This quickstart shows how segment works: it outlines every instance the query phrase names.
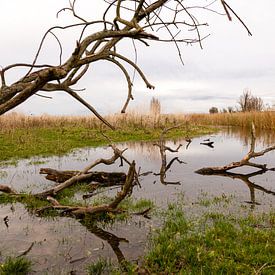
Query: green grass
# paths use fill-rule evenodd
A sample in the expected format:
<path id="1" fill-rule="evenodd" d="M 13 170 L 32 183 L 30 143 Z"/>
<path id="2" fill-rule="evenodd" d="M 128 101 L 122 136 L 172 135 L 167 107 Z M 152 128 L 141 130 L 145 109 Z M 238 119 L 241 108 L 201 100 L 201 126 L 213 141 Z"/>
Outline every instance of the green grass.
<path id="1" fill-rule="evenodd" d="M 215 213 L 205 215 L 201 220 L 190 221 L 186 219 L 181 207 L 175 205 L 171 205 L 167 212 L 167 216 L 164 226 L 153 235 L 151 242 L 151 248 L 145 258 L 145 266 L 149 273 L 174 274 L 274 274 L 275 270 L 275 242 L 274 213 L 257 217 L 252 215 L 245 218 L 234 218 Z"/>
<path id="2" fill-rule="evenodd" d="M 1 151 L 0 160 L 4 165 L 6 161 L 11 161 L 17 159 L 28 158 L 32 156 L 41 156 L 62 155 L 67 153 L 76 148 L 105 145 L 109 143 L 102 135 L 99 129 L 95 129 L 82 126 L 72 126 L 56 127 L 48 127 L 20 128 L 16 128 L 11 131 L 4 131 L 0 132 L 0 137 Z M 113 142 L 134 141 L 158 140 L 161 130 L 160 128 L 156 129 L 125 127 L 125 129 L 120 129 L 115 131 L 109 130 L 105 130 L 104 133 L 110 137 Z M 185 130 L 184 128 L 171 130 L 166 137 L 171 138 L 175 138 L 179 137 L 200 135 L 208 133 L 214 130 L 207 127 L 189 127 Z"/>
<path id="3" fill-rule="evenodd" d="M 13 258 L 9 257 L 2 263 L 0 263 L 0 275 L 21 275 L 28 274 L 31 270 L 31 263 L 28 259 L 21 257 L 17 258 Z"/>
<path id="4" fill-rule="evenodd" d="M 202 193 L 198 196 L 198 200 L 197 204 L 201 206 L 208 207 L 212 205 L 216 205 L 225 206 L 232 202 L 234 196 L 230 195 L 231 196 L 227 196 L 224 194 L 221 195 L 223 196 L 216 196 L 212 197 L 208 195 L 210 194 L 204 192 L 200 192 Z"/>
<path id="5" fill-rule="evenodd" d="M 81 195 L 78 200 L 75 196 L 76 193 L 80 194 L 85 193 L 89 190 L 87 184 L 83 183 L 78 183 L 63 190 L 55 196 L 57 200 L 61 205 L 70 206 L 89 206 L 87 205 L 95 206 L 103 204 L 109 204 L 113 199 L 113 197 L 105 196 L 96 196 L 86 201 L 81 199 Z M 120 214 L 115 214 L 115 215 L 111 213 L 101 214 L 95 220 L 93 215 L 91 218 L 92 223 L 96 222 L 111 223 L 115 221 L 128 219 L 132 213 L 140 212 L 149 208 L 154 208 L 154 204 L 151 200 L 141 199 L 134 199 L 130 197 L 126 197 L 120 204 L 118 208 L 122 210 Z M 26 209 L 32 214 L 35 210 L 52 205 L 45 199 L 36 198 L 30 194 L 26 194 L 12 195 L 4 193 L 0 193 L 0 204 L 5 205 L 15 203 L 19 203 L 23 204 Z M 59 212 L 55 210 L 49 208 L 40 215 L 43 217 L 54 217 L 59 216 Z M 90 223 L 90 218 L 88 215 L 85 222 Z"/>
<path id="6" fill-rule="evenodd" d="M 109 274 L 112 272 L 113 268 L 111 263 L 105 259 L 99 259 L 97 262 L 89 264 L 86 269 L 88 274 L 90 275 L 94 275 Z"/>

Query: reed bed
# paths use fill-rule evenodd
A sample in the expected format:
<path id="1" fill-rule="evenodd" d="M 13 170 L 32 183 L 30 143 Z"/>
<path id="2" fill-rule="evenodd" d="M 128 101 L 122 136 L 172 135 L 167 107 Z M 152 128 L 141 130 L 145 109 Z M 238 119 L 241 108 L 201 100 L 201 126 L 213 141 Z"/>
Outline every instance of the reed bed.
<path id="1" fill-rule="evenodd" d="M 250 128 L 252 120 L 257 128 L 270 130 L 275 128 L 275 111 L 236 113 L 201 114 L 169 114 L 139 113 L 134 111 L 124 114 L 115 114 L 104 117 L 117 129 L 161 129 L 181 124 L 187 127 L 190 125 L 202 125 L 225 126 L 238 126 L 244 128 Z M 3 132 L 19 129 L 46 128 L 80 127 L 94 129 L 99 129 L 104 126 L 98 119 L 93 116 L 54 116 L 50 115 L 30 116 L 14 112 L 0 116 L 0 131 Z"/>
<path id="2" fill-rule="evenodd" d="M 101 121 L 92 116 L 54 116 L 50 115 L 30 116 L 13 112 L 2 116 L 0 116 L 0 132 L 9 132 L 13 130 L 20 129 L 47 128 L 80 127 L 94 129 L 99 129 L 104 126 Z M 116 114 L 104 117 L 117 129 L 156 129 L 168 127 L 179 124 L 188 123 L 185 115 L 170 115 L 138 114 L 136 111 L 124 114 Z"/>
<path id="3" fill-rule="evenodd" d="M 263 112 L 249 112 L 241 113 L 243 112 L 233 113 L 228 113 L 206 114 L 192 114 L 187 116 L 188 121 L 193 124 L 200 125 L 209 125 L 230 126 L 238 126 L 243 128 L 247 128 L 251 127 L 251 123 L 254 122 L 256 128 L 270 130 L 275 130 L 275 111 L 265 111 Z"/>

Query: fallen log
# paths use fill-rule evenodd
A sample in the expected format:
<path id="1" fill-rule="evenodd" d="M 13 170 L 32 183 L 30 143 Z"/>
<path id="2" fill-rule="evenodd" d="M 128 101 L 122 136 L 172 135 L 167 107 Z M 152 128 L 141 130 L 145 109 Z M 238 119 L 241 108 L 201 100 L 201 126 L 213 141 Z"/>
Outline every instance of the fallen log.
<path id="1" fill-rule="evenodd" d="M 110 186 L 114 184 L 122 184 L 125 182 L 126 178 L 126 174 L 122 172 L 98 172 L 94 171 L 96 172 L 91 172 L 85 173 L 86 177 L 79 180 L 78 182 L 88 182 L 88 183 L 92 182 L 103 183 L 105 187 L 106 186 Z M 78 171 L 73 171 L 69 170 L 61 171 L 49 168 L 41 168 L 40 170 L 40 174 L 46 174 L 45 178 L 52 181 L 60 183 L 62 183 L 66 181 L 74 176 L 78 175 L 82 172 Z"/>
<path id="2" fill-rule="evenodd" d="M 131 195 L 133 187 L 136 183 L 135 175 L 136 175 L 135 164 L 134 160 L 130 166 L 127 174 L 125 182 L 122 187 L 122 190 L 118 192 L 112 201 L 108 204 L 103 204 L 96 206 L 78 206 L 62 205 L 55 199 L 51 197 L 51 192 L 47 191 L 48 195 L 47 196 L 47 201 L 51 202 L 52 206 L 47 206 L 43 208 L 37 210 L 37 214 L 40 214 L 49 209 L 61 210 L 63 214 L 71 215 L 78 218 L 83 218 L 87 215 L 95 215 L 103 213 L 120 213 L 121 211 L 117 208 L 121 201 L 125 199 L 125 197 Z M 46 192 L 43 193 L 34 195 L 34 196 L 39 197 L 45 197 Z"/>

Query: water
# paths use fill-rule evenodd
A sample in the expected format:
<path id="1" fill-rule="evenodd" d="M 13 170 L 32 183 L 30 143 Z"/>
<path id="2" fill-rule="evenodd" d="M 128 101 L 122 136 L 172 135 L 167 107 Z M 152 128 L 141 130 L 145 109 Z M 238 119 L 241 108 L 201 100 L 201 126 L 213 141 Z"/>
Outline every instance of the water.
<path id="1" fill-rule="evenodd" d="M 183 198 L 187 215 L 191 217 L 209 211 L 205 206 L 207 199 L 216 198 L 216 204 L 210 206 L 211 211 L 235 212 L 241 215 L 253 211 L 262 212 L 269 211 L 274 205 L 274 192 L 275 172 L 271 171 L 246 177 L 203 176 L 193 172 L 203 167 L 224 165 L 241 159 L 249 150 L 249 133 L 231 129 L 225 129 L 214 135 L 194 138 L 188 148 L 185 140 L 169 141 L 165 145 L 175 149 L 179 143 L 183 145 L 176 154 L 167 152 L 167 163 L 175 157 L 186 163 L 174 162 L 166 174 L 165 181 L 181 184 L 162 184 L 159 175 L 154 175 L 160 172 L 161 162 L 159 148 L 150 142 L 138 142 L 126 143 L 117 145 L 120 149 L 128 148 L 124 155 L 130 160 L 136 160 L 137 165 L 140 169 L 140 173 L 150 172 L 147 176 L 140 176 L 141 188 L 134 187 L 133 197 L 153 200 L 156 205 L 165 208 L 167 204 Z M 150 220 L 137 216 L 125 222 L 115 224 L 106 228 L 94 227 L 87 228 L 75 219 L 65 217 L 52 219 L 43 219 L 30 214 L 20 203 L 0 207 L 0 235 L 2 256 L 19 254 L 35 242 L 28 256 L 34 263 L 34 271 L 39 272 L 48 272 L 52 274 L 65 274 L 75 269 L 81 275 L 85 266 L 101 257 L 107 257 L 118 261 L 123 258 L 138 261 L 146 248 L 147 235 L 162 222 L 157 217 Z M 38 192 L 48 188 L 54 184 L 46 180 L 39 172 L 41 167 L 48 167 L 60 170 L 80 170 L 99 158 L 108 158 L 112 156 L 112 150 L 108 147 L 100 147 L 77 150 L 65 156 L 46 158 L 36 158 L 20 161 L 16 167 L 12 166 L 3 167 L 0 176 L 0 184 L 6 184 L 19 191 L 30 192 Z M 275 143 L 274 133 L 262 133 L 257 140 L 257 151 Z M 265 163 L 270 167 L 275 167 L 275 152 L 271 151 L 253 162 Z M 127 171 L 126 164 L 122 167 L 117 163 L 110 166 L 99 165 L 93 170 L 102 171 Z M 256 169 L 246 168 L 241 168 L 233 172 L 245 174 L 252 174 Z M 214 148 L 199 143 L 209 139 L 214 142 Z M 232 202 L 227 205 L 221 202 L 220 198 L 227 198 Z M 8 226 L 2 221 L 7 215 L 9 219 Z M 112 190 L 109 195 L 117 192 Z"/>

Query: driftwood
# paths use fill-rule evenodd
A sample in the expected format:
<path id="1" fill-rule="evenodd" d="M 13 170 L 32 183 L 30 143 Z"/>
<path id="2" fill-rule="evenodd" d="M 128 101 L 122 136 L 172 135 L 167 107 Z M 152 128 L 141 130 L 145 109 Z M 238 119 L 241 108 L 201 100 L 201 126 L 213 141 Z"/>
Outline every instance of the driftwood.
<path id="1" fill-rule="evenodd" d="M 233 179 L 239 179 L 243 181 L 248 187 L 250 191 L 250 201 L 245 202 L 250 203 L 252 208 L 259 203 L 257 203 L 255 195 L 255 189 L 262 191 L 268 194 L 275 195 L 275 192 L 268 190 L 261 186 L 254 183 L 249 179 L 255 176 L 262 174 L 268 171 L 274 171 L 275 168 L 267 168 L 267 165 L 265 164 L 252 163 L 249 159 L 254 158 L 261 156 L 270 151 L 275 150 L 275 145 L 258 152 L 255 152 L 255 140 L 256 142 L 255 133 L 255 129 L 254 124 L 252 124 L 251 133 L 251 142 L 250 149 L 246 156 L 243 157 L 240 161 L 234 162 L 224 166 L 212 167 L 208 167 L 202 168 L 194 172 L 203 175 L 214 175 L 232 178 Z M 258 168 L 259 170 L 248 174 L 234 173 L 229 171 L 235 168 L 241 167 L 246 166 Z"/>
<path id="2" fill-rule="evenodd" d="M 58 201 L 48 195 L 47 200 L 51 202 L 52 206 L 48 206 L 37 210 L 37 213 L 40 214 L 46 210 L 50 209 L 62 210 L 62 214 L 67 214 L 79 218 L 83 218 L 87 215 L 94 215 L 109 212 L 115 213 L 122 212 L 116 208 L 119 204 L 127 195 L 131 194 L 133 187 L 135 183 L 135 162 L 132 162 L 129 168 L 125 183 L 122 188 L 122 190 L 118 192 L 113 201 L 108 204 L 104 204 L 97 206 L 85 206 L 87 207 L 79 206 L 71 206 L 61 205 Z"/>
<path id="3" fill-rule="evenodd" d="M 159 142 L 153 145 L 159 147 L 161 158 L 161 163 L 160 172 L 158 173 L 154 173 L 154 175 L 156 175 L 160 176 L 160 181 L 161 183 L 166 185 L 169 184 L 180 184 L 180 181 L 172 182 L 166 181 L 166 172 L 171 168 L 172 164 L 176 161 L 181 164 L 183 163 L 185 163 L 177 158 L 179 157 L 174 157 L 167 165 L 167 158 L 166 151 L 168 151 L 174 153 L 178 152 L 178 151 L 182 145 L 180 143 L 176 149 L 173 149 L 165 145 L 166 142 L 164 137 L 167 132 L 173 129 L 180 127 L 180 125 L 178 125 L 163 130 L 160 136 Z"/>
<path id="4" fill-rule="evenodd" d="M 73 176 L 67 180 L 52 188 L 43 192 L 34 195 L 37 197 L 43 198 L 47 198 L 49 196 L 54 196 L 61 191 L 70 186 L 78 182 L 80 182 L 87 181 L 90 177 L 89 170 L 93 168 L 97 165 L 103 163 L 101 164 L 109 165 L 113 164 L 118 159 L 122 160 L 121 161 L 121 166 L 125 161 L 128 165 L 132 164 L 122 155 L 124 151 L 128 150 L 127 149 L 121 150 L 117 148 L 114 144 L 109 145 L 113 150 L 113 155 L 111 158 L 107 159 L 98 159 L 93 163 L 86 167 L 84 170 Z M 137 179 L 137 174 L 135 171 L 135 175 Z"/>
<path id="5" fill-rule="evenodd" d="M 36 210 L 38 214 L 48 209 L 52 209 L 61 210 L 61 213 L 73 216 L 73 217 L 82 218 L 88 215 L 92 215 L 109 212 L 116 213 L 121 211 L 118 209 L 118 206 L 123 199 L 132 193 L 133 186 L 137 183 L 138 179 L 138 175 L 135 168 L 135 162 L 130 162 L 122 155 L 125 150 L 120 150 L 113 144 L 109 146 L 111 146 L 113 150 L 114 154 L 111 158 L 107 159 L 99 159 L 90 165 L 86 167 L 83 171 L 76 174 L 67 180 L 61 183 L 54 187 L 40 193 L 34 194 L 28 194 L 29 196 L 33 196 L 39 199 L 47 199 L 52 205 L 41 209 Z M 89 170 L 99 164 L 103 163 L 108 165 L 113 163 L 119 158 L 123 161 L 129 164 L 129 169 L 122 186 L 121 185 L 121 189 L 114 198 L 109 204 L 104 204 L 96 206 L 91 206 L 89 205 L 85 207 L 79 206 L 62 205 L 53 197 L 58 193 L 74 184 L 91 178 L 91 174 Z M 7 193 L 11 195 L 21 197 L 27 195 L 25 194 L 19 193 L 7 186 L 1 184 L 0 191 Z M 120 175 L 119 180 L 124 176 Z M 51 170 L 52 173 L 54 170 Z"/>
<path id="6" fill-rule="evenodd" d="M 88 171 L 86 179 L 81 179 L 85 182 L 95 182 L 104 184 L 104 186 L 110 186 L 114 184 L 122 184 L 125 182 L 126 178 L 126 174 L 122 172 L 89 172 Z M 50 180 L 55 182 L 62 183 L 68 180 L 74 176 L 78 175 L 82 172 L 78 171 L 61 171 L 49 168 L 41 168 L 40 170 L 40 174 L 46 174 L 46 179 Z M 77 181 L 80 182 L 82 181 Z"/>
<path id="7" fill-rule="evenodd" d="M 273 168 L 269 169 L 266 164 L 260 164 L 251 162 L 250 160 L 257 157 L 262 156 L 266 153 L 275 150 L 275 145 L 258 152 L 255 152 L 255 143 L 256 139 L 255 134 L 255 129 L 254 124 L 252 124 L 251 131 L 251 143 L 249 152 L 239 161 L 230 163 L 230 164 L 224 166 L 212 167 L 208 167 L 202 168 L 196 171 L 195 172 L 199 174 L 206 175 L 211 175 L 218 174 L 229 171 L 229 170 L 240 167 L 244 166 L 248 166 L 257 168 L 263 171 L 272 170 L 273 170 Z"/>

